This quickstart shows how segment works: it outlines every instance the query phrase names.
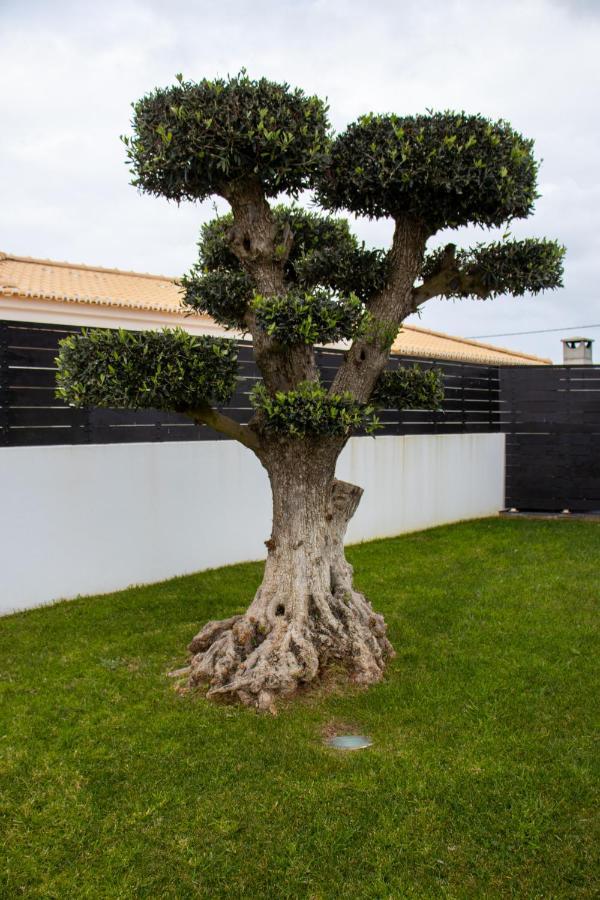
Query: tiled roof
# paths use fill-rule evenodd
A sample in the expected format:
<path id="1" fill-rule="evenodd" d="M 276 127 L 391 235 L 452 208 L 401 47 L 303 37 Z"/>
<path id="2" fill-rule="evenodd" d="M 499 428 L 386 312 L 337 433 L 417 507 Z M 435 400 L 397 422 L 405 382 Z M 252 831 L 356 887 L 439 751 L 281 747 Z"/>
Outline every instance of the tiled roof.
<path id="1" fill-rule="evenodd" d="M 33 298 L 171 312 L 180 312 L 180 289 L 170 277 L 47 260 L 15 256 L 0 253 L 0 293 Z"/>
<path id="2" fill-rule="evenodd" d="M 181 316 L 181 291 L 174 279 L 170 277 L 11 255 L 0 252 L 0 296 L 49 300 L 79 304 L 87 304 L 170 313 Z M 550 360 L 404 324 L 391 350 L 402 355 L 497 364 L 550 364 Z M 206 315 L 207 324 L 211 319 Z"/>
<path id="3" fill-rule="evenodd" d="M 489 364 L 520 365 L 530 365 L 552 364 L 551 360 L 520 352 L 442 333 L 410 325 L 403 325 L 392 347 L 392 352 L 402 355 L 434 358 L 438 359 L 459 360 Z"/>

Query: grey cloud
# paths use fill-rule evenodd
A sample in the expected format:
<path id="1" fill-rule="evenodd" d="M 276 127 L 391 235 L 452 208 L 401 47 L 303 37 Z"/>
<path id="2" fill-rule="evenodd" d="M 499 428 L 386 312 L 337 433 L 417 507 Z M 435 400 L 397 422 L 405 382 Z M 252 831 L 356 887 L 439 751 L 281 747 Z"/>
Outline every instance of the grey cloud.
<path id="1" fill-rule="evenodd" d="M 576 14 L 598 16 L 600 16 L 600 5 L 597 0 L 552 0 L 558 5 Z"/>
<path id="2" fill-rule="evenodd" d="M 177 275 L 193 262 L 199 224 L 212 216 L 211 204 L 177 206 L 138 194 L 131 188 L 118 135 L 129 129 L 130 102 L 158 84 L 169 84 L 178 70 L 191 78 L 237 71 L 245 65 L 251 73 L 288 81 L 329 98 L 332 120 L 338 129 L 368 109 L 409 113 L 433 108 L 460 108 L 505 118 L 536 141 L 538 155 L 544 158 L 541 174 L 543 196 L 533 219 L 513 225 L 515 234 L 555 236 L 569 247 L 564 291 L 533 299 L 454 303 L 434 302 L 425 308 L 421 323 L 427 327 L 467 335 L 558 326 L 598 320 L 597 268 L 600 215 L 597 149 L 600 142 L 600 123 L 591 114 L 600 91 L 598 56 L 600 21 L 592 13 L 600 4 L 559 0 L 509 0 L 501 5 L 489 0 L 406 0 L 384 0 L 367 6 L 362 0 L 272 0 L 208 2 L 129 0 L 88 3 L 5 3 L 0 7 L 1 170 L 0 250 Z M 386 245 L 391 232 L 390 222 L 357 222 L 356 231 L 369 243 Z M 523 338 L 522 349 L 558 356 L 560 335 Z M 458 235 L 437 235 L 438 243 L 452 238 L 467 244 L 490 236 L 466 229 Z M 522 346 L 517 338 L 505 338 L 511 346 Z"/>

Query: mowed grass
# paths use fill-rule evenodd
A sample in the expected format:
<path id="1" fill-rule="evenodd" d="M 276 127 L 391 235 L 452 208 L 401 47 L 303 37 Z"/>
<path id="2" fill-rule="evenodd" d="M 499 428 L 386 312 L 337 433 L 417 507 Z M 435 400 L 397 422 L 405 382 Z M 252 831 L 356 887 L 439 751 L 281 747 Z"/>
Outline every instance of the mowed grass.
<path id="1" fill-rule="evenodd" d="M 600 525 L 585 522 L 481 520 L 362 545 L 348 551 L 360 586 L 386 616 L 397 653 L 384 682 L 370 689 L 313 694 L 283 708 L 277 718 L 206 702 L 201 695 L 179 695 L 165 672 L 185 662 L 185 645 L 204 621 L 242 611 L 260 581 L 261 564 L 238 565 L 105 596 L 63 603 L 0 619 L 2 803 L 3 897 L 94 898 L 271 898 L 598 897 L 600 890 L 597 865 L 597 674 L 599 657 L 595 614 L 600 591 Z M 346 724 L 373 738 L 370 750 L 344 754 L 323 746 L 322 731 Z"/>

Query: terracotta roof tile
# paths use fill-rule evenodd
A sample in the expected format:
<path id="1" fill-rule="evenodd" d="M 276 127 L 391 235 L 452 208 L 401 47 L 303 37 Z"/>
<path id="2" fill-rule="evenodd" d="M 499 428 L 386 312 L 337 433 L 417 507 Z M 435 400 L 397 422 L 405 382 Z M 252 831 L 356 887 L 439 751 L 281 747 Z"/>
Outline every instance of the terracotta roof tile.
<path id="1" fill-rule="evenodd" d="M 170 277 L 11 255 L 0 252 L 0 295 L 27 298 L 165 312 L 181 315 L 181 291 L 174 279 Z M 550 360 L 405 324 L 393 344 L 392 352 L 402 355 L 497 364 L 551 364 Z"/>
<path id="2" fill-rule="evenodd" d="M 143 309 L 158 310 L 169 312 L 181 312 L 180 305 L 181 290 L 171 277 L 131 272 L 105 268 L 0 254 L 0 293 L 35 298 Z"/>
<path id="3" fill-rule="evenodd" d="M 438 359 L 452 359 L 493 364 L 516 365 L 530 365 L 552 364 L 551 360 L 520 352 L 442 333 L 409 325 L 403 325 L 392 347 L 392 352 L 402 355 L 426 357 Z"/>

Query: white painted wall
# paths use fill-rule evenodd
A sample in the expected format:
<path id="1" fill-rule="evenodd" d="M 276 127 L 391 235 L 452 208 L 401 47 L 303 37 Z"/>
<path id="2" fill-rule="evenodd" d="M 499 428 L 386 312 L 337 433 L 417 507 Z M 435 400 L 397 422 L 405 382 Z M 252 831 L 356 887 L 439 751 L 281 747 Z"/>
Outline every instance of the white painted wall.
<path id="1" fill-rule="evenodd" d="M 109 591 L 244 560 L 263 558 L 270 529 L 270 498 L 266 473 L 250 452 L 232 441 L 149 444 L 0 448 L 0 613 L 27 608 L 56 599 Z M 459 520 L 496 514 L 503 504 L 504 435 L 495 434 L 352 438 L 339 461 L 338 476 L 365 487 L 365 494 L 350 526 L 348 540 L 353 543 Z"/>

